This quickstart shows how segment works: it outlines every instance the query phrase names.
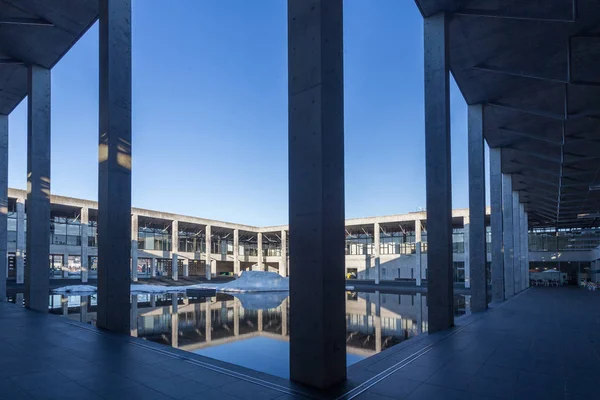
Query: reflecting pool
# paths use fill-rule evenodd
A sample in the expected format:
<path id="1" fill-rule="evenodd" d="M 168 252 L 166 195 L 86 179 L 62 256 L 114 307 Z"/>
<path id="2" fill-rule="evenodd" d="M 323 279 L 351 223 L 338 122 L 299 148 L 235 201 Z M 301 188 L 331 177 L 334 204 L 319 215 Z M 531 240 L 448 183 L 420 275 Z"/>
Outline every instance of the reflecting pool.
<path id="1" fill-rule="evenodd" d="M 183 293 L 150 295 L 146 294 L 132 295 L 132 335 L 201 355 L 285 378 L 289 378 L 289 314 L 290 300 L 287 292 L 272 293 L 219 294 L 209 298 L 187 296 Z M 346 292 L 346 326 L 347 364 L 351 365 L 361 360 L 427 331 L 427 295 L 420 293 Z M 83 322 L 94 324 L 96 317 L 96 295 L 84 296 L 50 295 L 50 312 Z M 469 296 L 456 295 L 454 299 L 454 309 L 456 317 L 469 312 Z M 8 299 L 22 304 L 22 293 Z"/>

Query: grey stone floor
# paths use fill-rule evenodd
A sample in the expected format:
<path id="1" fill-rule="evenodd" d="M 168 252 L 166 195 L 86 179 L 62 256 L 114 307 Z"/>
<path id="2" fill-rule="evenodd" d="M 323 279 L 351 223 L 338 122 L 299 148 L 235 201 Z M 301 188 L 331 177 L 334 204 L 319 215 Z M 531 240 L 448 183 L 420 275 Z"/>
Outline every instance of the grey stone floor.
<path id="1" fill-rule="evenodd" d="M 350 367 L 346 384 L 338 390 L 327 393 L 308 392 L 285 380 L 215 361 L 206 364 L 207 359 L 140 339 L 108 334 L 61 317 L 30 312 L 12 304 L 0 303 L 0 399 L 288 399 L 301 397 L 360 399 L 600 399 L 600 293 L 571 288 L 534 288 L 486 312 L 459 319 L 453 330 L 415 338 Z"/>

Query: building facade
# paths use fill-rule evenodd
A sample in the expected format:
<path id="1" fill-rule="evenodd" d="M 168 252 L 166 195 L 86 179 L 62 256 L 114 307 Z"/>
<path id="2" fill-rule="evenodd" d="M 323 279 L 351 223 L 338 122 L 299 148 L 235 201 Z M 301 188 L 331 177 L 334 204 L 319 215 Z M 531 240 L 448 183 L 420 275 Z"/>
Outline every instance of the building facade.
<path id="1" fill-rule="evenodd" d="M 245 270 L 266 270 L 289 276 L 288 226 L 259 227 L 142 209 L 132 208 L 132 241 L 131 270 L 132 280 L 161 276 L 172 277 L 202 276 L 209 279 L 221 275 L 236 275 Z M 379 281 L 399 280 L 414 281 L 420 286 L 427 278 L 427 236 L 426 215 L 424 211 L 397 215 L 351 219 L 346 220 L 345 265 L 347 277 Z M 96 278 L 98 261 L 97 242 L 97 202 L 60 196 L 51 196 L 51 209 L 49 278 L 70 278 L 84 282 Z M 539 269 L 558 269 L 569 273 L 573 280 L 589 275 L 594 279 L 596 266 L 600 261 L 600 231 L 554 231 L 534 228 L 530 233 L 530 247 L 529 258 L 531 267 Z M 26 191 L 10 189 L 8 207 L 8 278 L 23 283 L 26 258 Z M 455 283 L 470 288 L 469 243 L 469 209 L 453 210 L 453 275 Z M 486 217 L 487 271 L 491 261 L 490 246 L 489 209 Z"/>

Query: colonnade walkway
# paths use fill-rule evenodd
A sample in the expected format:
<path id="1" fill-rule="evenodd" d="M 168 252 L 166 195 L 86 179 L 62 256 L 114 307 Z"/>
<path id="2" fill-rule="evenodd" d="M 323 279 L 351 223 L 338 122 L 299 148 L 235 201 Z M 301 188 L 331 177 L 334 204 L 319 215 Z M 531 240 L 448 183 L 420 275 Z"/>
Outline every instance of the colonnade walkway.
<path id="1" fill-rule="evenodd" d="M 351 366 L 345 386 L 326 393 L 310 392 L 288 381 L 139 339 L 106 332 L 59 316 L 41 314 L 7 303 L 0 303 L 0 371 L 0 392 L 4 399 L 119 399 L 123 398 L 164 399 L 289 399 L 293 398 L 370 399 L 589 399 L 598 398 L 600 363 L 600 293 L 571 288 L 531 288 L 508 301 L 492 307 L 489 311 L 459 318 L 455 328 L 430 335 L 424 334 Z"/>

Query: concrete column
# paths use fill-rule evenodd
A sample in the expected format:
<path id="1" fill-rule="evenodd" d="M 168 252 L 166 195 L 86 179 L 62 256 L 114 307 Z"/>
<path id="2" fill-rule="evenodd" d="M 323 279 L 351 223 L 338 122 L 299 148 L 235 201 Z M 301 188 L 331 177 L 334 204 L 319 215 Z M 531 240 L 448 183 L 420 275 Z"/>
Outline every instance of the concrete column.
<path id="1" fill-rule="evenodd" d="M 469 191 L 469 219 L 468 228 L 465 232 L 465 239 L 468 251 L 465 255 L 465 279 L 467 279 L 467 264 L 471 291 L 471 311 L 476 312 L 487 310 L 487 288 L 486 265 L 487 258 L 486 249 L 486 236 L 485 215 L 486 211 L 485 194 L 486 187 L 485 182 L 485 156 L 483 130 L 483 108 L 482 104 L 468 105 L 468 161 Z"/>
<path id="2" fill-rule="evenodd" d="M 282 302 L 281 307 L 282 328 L 282 336 L 287 336 L 288 334 L 288 328 L 287 330 L 288 324 L 288 300 L 287 298 Z"/>
<path id="3" fill-rule="evenodd" d="M 155 258 L 152 259 L 151 272 L 151 276 L 152 278 L 156 277 L 157 267 L 157 259 Z"/>
<path id="4" fill-rule="evenodd" d="M 379 223 L 375 222 L 374 225 L 374 253 L 375 275 L 375 284 L 379 284 L 381 279 L 380 253 L 380 227 Z"/>
<path id="5" fill-rule="evenodd" d="M 264 327 L 263 324 L 263 311 L 262 309 L 258 309 L 257 312 L 257 318 L 258 332 L 262 332 Z"/>
<path id="6" fill-rule="evenodd" d="M 282 229 L 281 234 L 281 259 L 279 263 L 279 273 L 281 276 L 286 277 L 287 275 L 287 231 Z"/>
<path id="7" fill-rule="evenodd" d="M 425 119 L 427 223 L 428 246 L 427 255 L 428 275 L 427 279 L 428 291 L 428 320 L 429 332 L 432 333 L 449 328 L 454 324 L 453 307 L 452 201 L 451 160 L 449 80 L 448 45 L 448 16 L 443 12 L 424 19 Z"/>
<path id="8" fill-rule="evenodd" d="M 137 295 L 133 294 L 131 296 L 130 325 L 130 335 L 134 337 L 138 337 L 138 328 L 137 324 L 138 312 L 138 300 Z"/>
<path id="9" fill-rule="evenodd" d="M 490 177 L 491 230 L 491 253 L 492 262 L 491 266 L 492 294 L 492 302 L 498 302 L 505 300 L 504 285 L 504 266 L 503 243 L 503 213 L 502 208 L 503 198 L 501 164 L 501 148 L 489 148 Z"/>
<path id="10" fill-rule="evenodd" d="M 150 305 L 152 308 L 156 307 L 156 295 L 152 294 L 150 296 Z"/>
<path id="11" fill-rule="evenodd" d="M 173 348 L 178 348 L 178 332 L 179 334 L 178 327 L 178 298 L 176 293 L 173 293 L 171 297 L 172 297 L 171 327 L 171 344 Z"/>
<path id="12" fill-rule="evenodd" d="M 183 273 L 184 277 L 189 277 L 189 259 L 184 259 L 182 260 L 183 264 Z"/>
<path id="13" fill-rule="evenodd" d="M 129 334 L 130 328 L 129 305 L 130 301 L 130 276 L 129 269 L 131 250 L 131 77 L 131 0 L 99 0 L 99 111 L 99 174 L 98 229 L 98 287 L 97 326 L 104 329 Z"/>
<path id="14" fill-rule="evenodd" d="M 239 249 L 239 231 L 238 229 L 234 229 L 233 236 L 233 247 L 234 269 L 234 274 L 237 278 L 240 274 L 240 270 Z"/>
<path id="15" fill-rule="evenodd" d="M 259 232 L 257 235 L 257 245 L 258 249 L 257 250 L 258 258 L 257 267 L 258 265 L 258 270 L 261 271 L 265 270 L 265 269 L 263 265 L 263 256 L 262 237 L 262 233 Z"/>
<path id="16" fill-rule="evenodd" d="M 22 198 L 18 198 L 16 202 L 17 222 L 17 230 L 16 253 L 16 284 L 23 284 L 25 275 L 24 267 L 25 255 L 25 234 L 26 230 L 25 223 L 25 200 Z"/>
<path id="17" fill-rule="evenodd" d="M 80 296 L 80 322 L 85 323 L 89 322 L 88 321 L 88 308 L 90 301 L 90 296 Z"/>
<path id="18" fill-rule="evenodd" d="M 471 287 L 470 276 L 470 242 L 469 238 L 470 232 L 470 219 L 467 215 L 467 217 L 463 217 L 463 229 L 464 261 L 464 270 L 465 288 L 468 289 Z"/>
<path id="19" fill-rule="evenodd" d="M 421 245 L 422 241 L 422 237 L 421 220 L 415 220 L 415 253 L 416 257 L 415 272 L 416 285 L 421 287 L 422 281 L 422 247 Z"/>
<path id="20" fill-rule="evenodd" d="M 522 285 L 522 264 L 520 248 L 522 239 L 521 240 L 520 215 L 520 203 L 519 192 L 513 191 L 513 229 L 514 265 L 514 286 L 515 294 L 523 290 Z"/>
<path id="21" fill-rule="evenodd" d="M 137 283 L 138 279 L 138 233 L 139 235 L 138 226 L 138 214 L 132 214 L 131 217 L 131 280 Z"/>
<path id="22" fill-rule="evenodd" d="M 28 124 L 27 147 L 27 183 L 28 187 L 27 202 L 27 238 L 26 243 L 27 265 L 25 272 L 25 302 L 27 307 L 37 311 L 48 313 L 50 218 L 50 180 L 51 112 L 51 75 L 50 70 L 33 65 L 28 67 Z"/>
<path id="23" fill-rule="evenodd" d="M 5 302 L 7 293 L 6 290 L 6 279 L 8 272 L 7 235 L 8 192 L 8 115 L 0 115 L 0 302 Z"/>
<path id="24" fill-rule="evenodd" d="M 290 376 L 293 381 L 324 389 L 344 381 L 346 377 L 346 351 L 345 291 L 344 159 L 343 33 L 343 0 L 288 0 L 288 77 L 289 181 L 290 313 Z M 300 268 L 302 273 L 294 273 L 293 268 Z"/>
<path id="25" fill-rule="evenodd" d="M 524 237 L 523 241 L 524 247 L 524 266 L 525 288 L 528 288 L 530 284 L 529 267 L 529 242 L 528 219 L 528 215 L 523 206 Z"/>
<path id="26" fill-rule="evenodd" d="M 69 276 L 69 254 L 67 250 L 65 250 L 65 251 L 63 254 L 63 278 L 68 278 Z"/>
<path id="27" fill-rule="evenodd" d="M 206 253 L 205 269 L 206 269 L 205 273 L 208 280 L 211 280 L 212 276 L 212 265 L 211 258 L 212 260 L 211 251 L 211 226 L 207 225 L 205 229 Z"/>
<path id="28" fill-rule="evenodd" d="M 178 254 L 174 253 L 172 255 L 172 279 L 175 281 L 179 280 L 178 279 Z"/>
<path id="29" fill-rule="evenodd" d="M 515 294 L 514 279 L 514 249 L 513 236 L 514 232 L 513 215 L 513 204 L 512 181 L 512 175 L 502 174 L 502 205 L 503 227 L 503 249 L 504 271 L 504 280 L 505 300 L 511 297 Z"/>
<path id="30" fill-rule="evenodd" d="M 178 278 L 178 230 L 179 232 L 178 225 L 178 221 L 172 221 L 172 279 L 177 282 Z"/>
<path id="31" fill-rule="evenodd" d="M 88 241 L 88 234 L 89 214 L 89 210 L 87 207 L 83 207 L 80 212 L 81 234 L 81 279 L 82 283 L 87 283 L 89 274 L 89 264 Z"/>

